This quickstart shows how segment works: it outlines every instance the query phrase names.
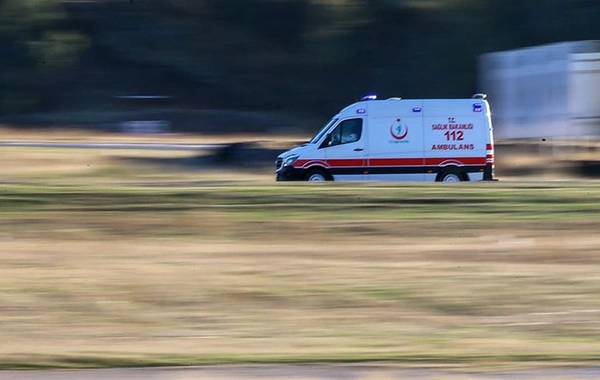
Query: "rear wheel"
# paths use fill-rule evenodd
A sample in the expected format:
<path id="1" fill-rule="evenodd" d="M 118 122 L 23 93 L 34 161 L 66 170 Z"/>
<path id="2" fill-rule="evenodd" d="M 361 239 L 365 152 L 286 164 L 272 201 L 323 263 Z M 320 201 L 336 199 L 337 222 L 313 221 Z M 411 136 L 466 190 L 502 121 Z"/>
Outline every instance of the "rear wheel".
<path id="1" fill-rule="evenodd" d="M 313 169 L 315 170 L 310 171 L 306 177 L 306 180 L 310 182 L 324 182 L 329 180 L 329 179 L 326 173 L 322 170 L 318 169 Z"/>
<path id="2" fill-rule="evenodd" d="M 462 172 L 458 169 L 448 169 L 445 171 L 439 174 L 438 175 L 436 179 L 437 182 L 458 182 L 465 181 L 469 180 L 465 176 L 463 172 Z"/>
<path id="3" fill-rule="evenodd" d="M 444 182 L 459 182 L 461 181 L 461 177 L 456 173 L 446 173 L 442 175 L 442 177 L 441 181 Z"/>

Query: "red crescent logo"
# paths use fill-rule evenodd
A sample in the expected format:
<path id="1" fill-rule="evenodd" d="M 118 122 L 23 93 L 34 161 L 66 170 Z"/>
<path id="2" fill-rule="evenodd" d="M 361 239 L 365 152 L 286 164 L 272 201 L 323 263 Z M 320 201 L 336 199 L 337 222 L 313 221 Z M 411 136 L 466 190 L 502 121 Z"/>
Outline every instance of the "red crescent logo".
<path id="1" fill-rule="evenodd" d="M 394 139 L 398 140 L 402 140 L 406 138 L 408 134 L 408 127 L 406 126 L 404 126 L 405 131 L 404 132 L 402 135 L 396 135 L 394 132 L 394 126 L 393 123 L 390 127 L 390 133 Z"/>

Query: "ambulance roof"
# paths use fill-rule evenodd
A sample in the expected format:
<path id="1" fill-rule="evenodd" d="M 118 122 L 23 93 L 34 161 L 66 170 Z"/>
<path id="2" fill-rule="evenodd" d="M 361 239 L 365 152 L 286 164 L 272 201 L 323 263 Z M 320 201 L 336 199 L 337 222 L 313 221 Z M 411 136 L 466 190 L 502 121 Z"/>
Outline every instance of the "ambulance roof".
<path id="1" fill-rule="evenodd" d="M 408 99 L 392 98 L 384 100 L 367 100 L 354 103 L 346 107 L 339 112 L 338 117 L 364 116 L 365 115 L 386 117 L 384 116 L 413 115 L 429 116 L 450 115 L 469 115 L 475 113 L 485 113 L 489 112 L 489 105 L 484 98 L 479 97 L 468 99 Z"/>

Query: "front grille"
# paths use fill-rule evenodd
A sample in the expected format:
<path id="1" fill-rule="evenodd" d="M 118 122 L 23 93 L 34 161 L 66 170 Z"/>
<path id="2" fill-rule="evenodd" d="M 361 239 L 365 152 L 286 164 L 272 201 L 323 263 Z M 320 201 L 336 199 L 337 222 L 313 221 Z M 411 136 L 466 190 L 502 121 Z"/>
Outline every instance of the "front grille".
<path id="1" fill-rule="evenodd" d="M 283 162 L 283 159 L 281 158 L 277 158 L 276 163 L 276 170 L 278 170 L 281 166 Z"/>

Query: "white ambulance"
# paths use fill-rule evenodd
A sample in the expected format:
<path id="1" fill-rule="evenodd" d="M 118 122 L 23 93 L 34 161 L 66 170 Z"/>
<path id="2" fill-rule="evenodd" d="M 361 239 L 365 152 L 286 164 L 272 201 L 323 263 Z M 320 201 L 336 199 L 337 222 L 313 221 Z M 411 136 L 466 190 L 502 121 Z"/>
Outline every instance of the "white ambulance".
<path id="1" fill-rule="evenodd" d="M 484 94 L 476 94 L 470 99 L 426 99 L 418 100 L 394 98 L 378 101 L 375 96 L 368 96 L 340 111 L 308 143 L 280 154 L 276 161 L 276 181 L 434 181 L 449 182 L 493 180 L 494 163 L 493 134 L 489 105 Z"/>

